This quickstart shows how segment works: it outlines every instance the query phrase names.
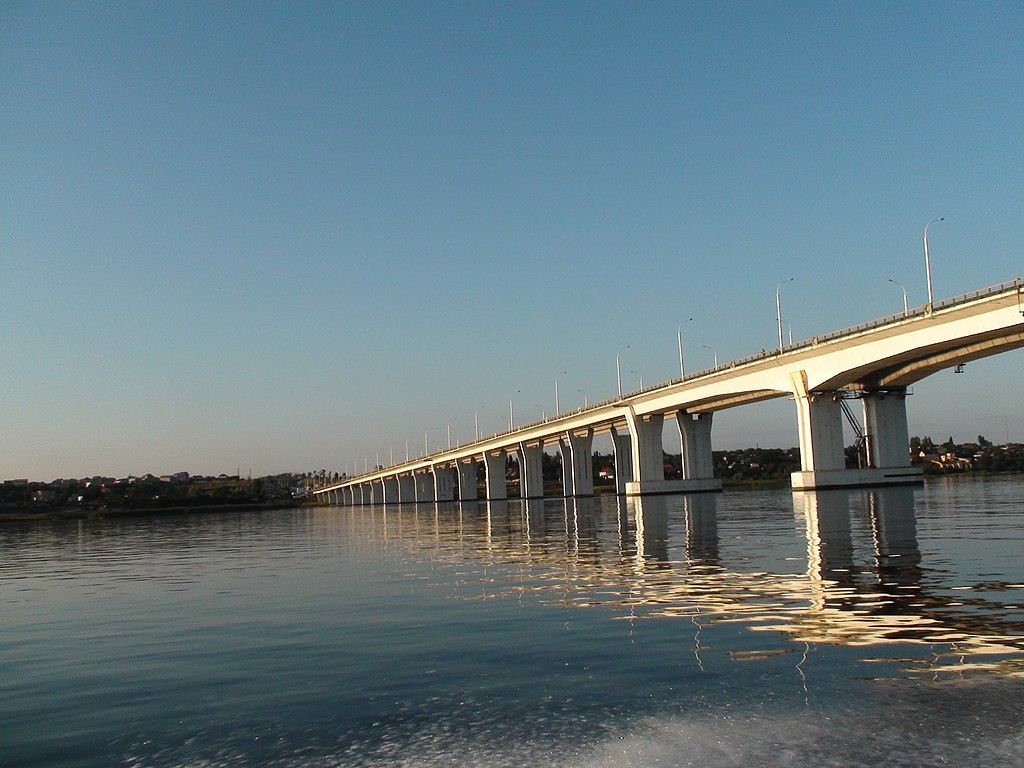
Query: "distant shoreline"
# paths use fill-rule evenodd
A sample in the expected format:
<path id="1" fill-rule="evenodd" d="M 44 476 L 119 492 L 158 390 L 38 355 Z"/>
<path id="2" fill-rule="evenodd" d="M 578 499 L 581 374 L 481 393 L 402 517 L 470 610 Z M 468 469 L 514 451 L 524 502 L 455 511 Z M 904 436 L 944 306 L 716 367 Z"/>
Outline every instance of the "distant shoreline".
<path id="1" fill-rule="evenodd" d="M 53 521 L 64 520 L 100 519 L 115 517 L 133 517 L 194 514 L 204 513 L 257 512 L 300 508 L 306 506 L 324 506 L 312 500 L 279 500 L 263 502 L 239 503 L 216 505 L 187 505 L 162 507 L 91 509 L 76 507 L 66 507 L 58 509 L 34 510 L 30 508 L 15 509 L 0 512 L 0 523 Z M 724 488 L 735 489 L 759 489 L 788 487 L 788 481 L 784 479 L 748 479 L 744 480 L 724 480 Z M 999 477 L 1024 474 L 1018 470 L 1000 472 L 968 471 L 949 473 L 925 474 L 925 482 L 948 478 Z M 614 486 L 597 486 L 595 496 L 614 495 Z M 506 500 L 515 500 L 519 497 L 511 496 Z M 560 498 L 557 494 L 545 498 Z"/>
<path id="2" fill-rule="evenodd" d="M 0 523 L 9 522 L 27 522 L 51 520 L 96 519 L 101 518 L 193 514 L 207 512 L 255 512 L 297 508 L 307 504 L 301 501 L 277 500 L 264 502 L 237 503 L 218 505 L 190 505 L 159 507 L 91 509 L 75 507 L 68 507 L 35 511 L 29 508 L 0 511 Z"/>

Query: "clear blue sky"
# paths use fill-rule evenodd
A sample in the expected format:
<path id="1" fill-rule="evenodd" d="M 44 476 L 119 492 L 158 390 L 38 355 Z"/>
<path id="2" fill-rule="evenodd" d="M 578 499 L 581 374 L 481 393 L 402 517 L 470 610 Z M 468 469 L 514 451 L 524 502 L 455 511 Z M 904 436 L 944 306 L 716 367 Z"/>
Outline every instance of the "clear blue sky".
<path id="1" fill-rule="evenodd" d="M 614 393 L 614 351 L 629 343 L 622 365 L 652 382 L 675 373 L 675 324 L 686 316 L 689 366 L 733 358 L 774 343 L 774 284 L 787 276 L 784 312 L 798 338 L 895 311 L 902 300 L 887 276 L 905 282 L 916 304 L 925 300 L 920 230 L 930 218 L 947 217 L 930 231 L 937 295 L 944 296 L 1023 274 L 1024 10 L 1016 3 L 844 4 L 407 4 L 7 3 L 0 10 L 0 410 L 0 477 L 50 478 L 100 473 L 274 471 L 338 468 L 388 447 L 442 440 L 449 420 L 458 437 L 471 436 L 475 407 L 487 432 L 499 427 L 513 392 L 522 420 L 553 406 L 552 381 L 561 370 L 562 405 Z M 911 431 L 925 435 L 1024 439 L 1020 393 L 1024 352 L 970 365 L 961 377 L 946 371 L 918 385 L 910 407 Z M 714 447 L 796 444 L 793 404 L 781 401 L 719 414 Z"/>

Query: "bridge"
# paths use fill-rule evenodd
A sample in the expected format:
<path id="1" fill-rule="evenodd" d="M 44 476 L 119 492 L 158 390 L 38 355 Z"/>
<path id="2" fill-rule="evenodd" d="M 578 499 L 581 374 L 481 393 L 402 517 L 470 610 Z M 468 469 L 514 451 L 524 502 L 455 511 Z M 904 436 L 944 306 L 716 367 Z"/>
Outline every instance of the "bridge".
<path id="1" fill-rule="evenodd" d="M 712 470 L 712 423 L 716 411 L 785 396 L 795 401 L 802 468 L 791 476 L 794 490 L 920 483 L 923 472 L 910 464 L 906 403 L 907 387 L 937 371 L 1024 346 L 1024 277 L 779 347 L 523 425 L 449 449 L 315 486 L 312 491 L 324 502 L 348 505 L 478 500 L 479 468 L 483 464 L 485 497 L 490 500 L 507 498 L 506 457 L 517 455 L 521 498 L 543 497 L 542 454 L 550 446 L 561 454 L 563 493 L 568 497 L 593 495 L 592 443 L 595 435 L 610 434 L 613 443 L 617 494 L 634 495 L 715 491 L 722 489 Z M 682 479 L 668 480 L 664 474 L 662 438 L 665 420 L 675 418 L 682 446 Z M 859 467 L 847 469 L 843 435 L 844 418 L 850 423 L 863 449 Z M 859 400 L 859 416 L 850 406 Z"/>

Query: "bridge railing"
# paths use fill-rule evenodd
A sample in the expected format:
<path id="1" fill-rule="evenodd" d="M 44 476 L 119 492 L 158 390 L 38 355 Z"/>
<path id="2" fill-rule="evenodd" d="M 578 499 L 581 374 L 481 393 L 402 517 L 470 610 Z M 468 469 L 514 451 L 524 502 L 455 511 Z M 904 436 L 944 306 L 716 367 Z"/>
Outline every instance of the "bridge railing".
<path id="1" fill-rule="evenodd" d="M 626 399 L 682 383 L 691 381 L 790 352 L 806 348 L 914 318 L 929 314 L 927 305 L 911 308 L 906 312 L 897 312 L 855 325 L 818 335 L 786 345 L 781 348 L 763 349 L 757 353 L 721 364 L 701 369 L 686 375 L 627 392 L 620 397 L 616 396 L 507 429 L 456 447 L 461 448 L 470 447 L 518 432 L 534 428 L 564 418 L 598 410 Z M 932 304 L 932 312 L 1014 290 L 1020 293 L 1024 278 L 1019 277 L 984 288 L 960 294 Z M 351 481 L 388 469 L 394 469 L 414 462 L 410 461 L 378 469 L 373 472 L 347 478 Z M 415 463 L 428 462 L 449 452 L 446 449 L 419 457 Z"/>

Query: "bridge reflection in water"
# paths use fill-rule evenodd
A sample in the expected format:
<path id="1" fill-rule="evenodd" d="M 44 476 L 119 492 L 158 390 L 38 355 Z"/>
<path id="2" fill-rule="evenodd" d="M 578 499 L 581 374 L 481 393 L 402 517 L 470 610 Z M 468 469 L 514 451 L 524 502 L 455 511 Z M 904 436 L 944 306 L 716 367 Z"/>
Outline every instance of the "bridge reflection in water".
<path id="1" fill-rule="evenodd" d="M 613 619 L 686 619 L 700 628 L 723 622 L 740 622 L 753 632 L 781 632 L 800 645 L 825 644 L 862 647 L 901 644 L 927 646 L 930 651 L 921 658 L 899 658 L 909 672 L 984 672 L 1024 677 L 1024 626 L 1018 607 L 956 587 L 957 577 L 927 563 L 918 544 L 914 487 L 793 492 L 794 535 L 806 537 L 806 556 L 781 558 L 795 570 L 782 573 L 776 542 L 773 555 L 760 560 L 745 551 L 764 549 L 744 528 L 755 513 L 763 522 L 766 512 L 754 510 L 746 517 L 733 510 L 720 522 L 721 497 L 709 495 L 586 498 L 434 504 L 393 507 L 361 507 L 327 514 L 354 522 L 350 532 L 378 537 L 385 546 L 406 547 L 466 571 L 465 584 L 477 580 L 485 598 L 520 591 L 564 604 L 609 610 Z M 466 564 L 505 569 L 501 578 L 482 578 Z M 854 525 L 870 534 L 870 550 L 855 544 Z M 731 530 L 725 543 L 719 532 L 724 521 Z"/>

